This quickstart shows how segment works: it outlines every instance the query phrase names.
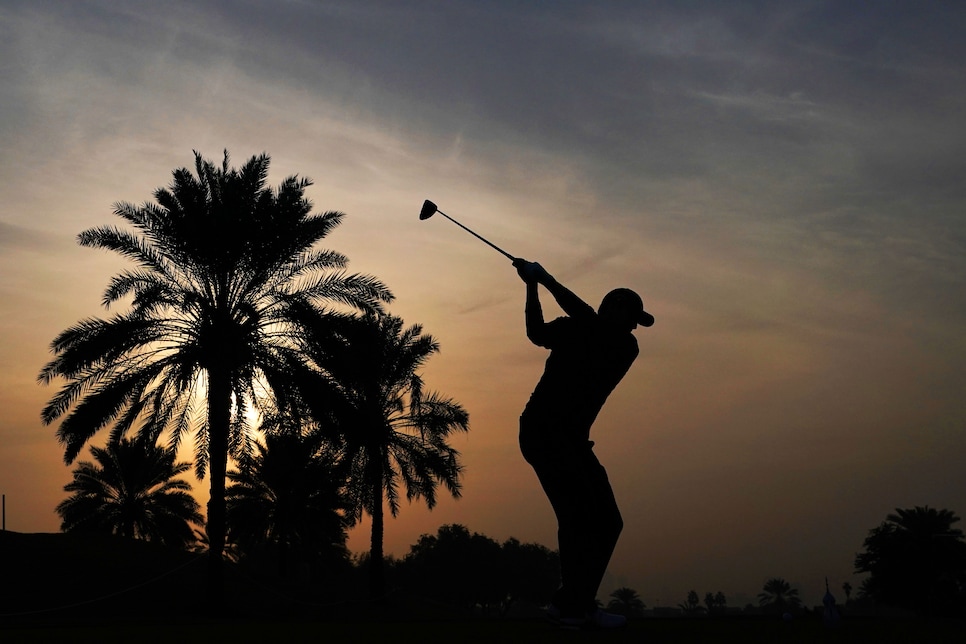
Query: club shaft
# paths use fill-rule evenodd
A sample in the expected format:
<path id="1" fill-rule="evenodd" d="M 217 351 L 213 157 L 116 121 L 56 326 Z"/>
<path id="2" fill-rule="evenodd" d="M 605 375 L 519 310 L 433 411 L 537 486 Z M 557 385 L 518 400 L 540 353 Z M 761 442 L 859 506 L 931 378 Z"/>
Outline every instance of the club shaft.
<path id="1" fill-rule="evenodd" d="M 517 258 L 508 253 L 491 242 L 456 220 L 450 217 L 441 211 L 437 210 L 437 213 L 441 215 L 458 226 L 471 234 L 491 247 L 499 252 L 512 261 L 515 261 Z"/>

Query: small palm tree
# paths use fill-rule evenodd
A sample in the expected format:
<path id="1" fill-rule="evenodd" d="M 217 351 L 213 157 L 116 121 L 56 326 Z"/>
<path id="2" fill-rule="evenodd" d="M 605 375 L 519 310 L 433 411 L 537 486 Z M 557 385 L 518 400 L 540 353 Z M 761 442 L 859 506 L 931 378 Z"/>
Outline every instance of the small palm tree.
<path id="1" fill-rule="evenodd" d="M 610 596 L 610 600 L 607 606 L 607 610 L 629 617 L 641 615 L 645 608 L 645 604 L 640 598 L 636 590 L 628 587 L 622 587 L 613 591 Z"/>
<path id="2" fill-rule="evenodd" d="M 707 592 L 704 598 L 704 604 L 709 615 L 716 615 L 724 611 L 727 606 L 727 601 L 725 595 L 720 590 L 716 593 Z"/>
<path id="3" fill-rule="evenodd" d="M 348 491 L 357 511 L 369 514 L 372 519 L 370 550 L 370 595 L 379 601 L 385 594 L 383 538 L 384 534 L 384 502 L 394 518 L 400 510 L 400 484 L 408 500 L 423 498 L 430 508 L 435 507 L 437 487 L 442 483 L 454 498 L 460 497 L 460 477 L 462 470 L 458 452 L 446 442 L 453 431 L 468 431 L 468 415 L 459 404 L 434 392 L 426 392 L 419 371 L 428 358 L 439 350 L 438 343 L 417 325 L 404 328 L 402 320 L 395 316 L 338 316 L 307 335 L 307 353 L 319 367 L 321 375 L 306 399 L 319 426 L 337 429 L 344 453 L 342 458 L 350 474 Z"/>
<path id="4" fill-rule="evenodd" d="M 776 612 L 783 613 L 798 609 L 801 605 L 801 601 L 798 595 L 798 590 L 791 587 L 790 584 L 781 578 L 771 578 L 764 585 L 762 591 L 758 596 L 759 606 Z"/>
<path id="5" fill-rule="evenodd" d="M 331 448 L 316 436 L 303 437 L 298 433 L 268 433 L 251 456 L 241 461 L 239 469 L 228 473 L 227 510 L 230 540 L 237 544 L 242 554 L 251 554 L 263 548 L 273 549 L 277 553 L 279 573 L 285 577 L 289 572 L 289 561 L 293 557 L 303 561 L 328 561 L 349 558 L 346 546 L 347 530 L 351 522 L 350 513 L 343 493 L 346 482 Z"/>
<path id="6" fill-rule="evenodd" d="M 850 582 L 847 581 L 842 584 L 842 589 L 845 594 L 846 598 L 846 603 L 847 605 L 850 601 L 853 588 Z"/>
<path id="7" fill-rule="evenodd" d="M 686 598 L 686 601 L 678 605 L 678 608 L 686 615 L 693 616 L 705 614 L 705 607 L 701 605 L 699 596 L 696 590 L 690 590 Z"/>
<path id="8" fill-rule="evenodd" d="M 175 463 L 175 451 L 140 440 L 121 439 L 110 443 L 104 448 L 90 447 L 95 462 L 81 461 L 73 472 L 73 481 L 63 488 L 72 494 L 57 506 L 56 511 L 62 520 L 61 530 L 111 534 L 157 542 L 183 549 L 195 539 L 191 523 L 201 524 L 202 520 L 198 504 L 190 494 L 190 484 L 176 477 L 191 469 L 188 462 Z"/>
<path id="9" fill-rule="evenodd" d="M 195 153 L 196 177 L 186 167 L 175 171 L 172 187 L 155 190 L 155 204 L 117 204 L 114 213 L 135 228 L 134 232 L 107 226 L 81 232 L 80 245 L 115 251 L 138 265 L 112 278 L 102 301 L 107 307 L 131 295 L 131 311 L 106 319 L 87 319 L 61 333 L 51 344 L 55 358 L 43 368 L 38 379 L 45 384 L 62 377 L 66 382 L 41 413 L 45 424 L 61 419 L 57 433 L 69 465 L 98 430 L 113 423 L 112 441 L 126 434 L 140 418 L 149 419 L 141 431 L 152 440 L 167 432 L 170 447 L 177 447 L 185 434 L 194 433 L 196 476 L 211 474 L 207 521 L 209 544 L 209 593 L 213 609 L 222 604 L 222 558 L 225 542 L 225 484 L 228 459 L 246 454 L 254 442 L 246 417 L 262 391 L 284 401 L 290 379 L 305 364 L 297 348 L 300 330 L 294 319 L 331 302 L 374 312 L 393 297 L 383 284 L 370 276 L 346 274 L 344 255 L 314 248 L 345 216 L 337 211 L 311 215 L 312 205 L 303 195 L 311 181 L 291 176 L 274 189 L 266 186 L 269 156 L 252 157 L 241 169 L 230 168 L 227 150 L 220 168 Z"/>

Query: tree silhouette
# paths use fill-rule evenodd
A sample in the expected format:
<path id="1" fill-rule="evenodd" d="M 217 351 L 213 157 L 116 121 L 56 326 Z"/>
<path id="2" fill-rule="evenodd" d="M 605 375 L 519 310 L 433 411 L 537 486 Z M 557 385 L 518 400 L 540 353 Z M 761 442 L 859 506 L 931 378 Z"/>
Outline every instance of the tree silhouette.
<path id="1" fill-rule="evenodd" d="M 519 601 L 528 603 L 535 606 L 543 606 L 547 604 L 560 584 L 560 566 L 558 553 L 540 544 L 534 543 L 522 543 L 513 537 L 501 544 L 501 567 L 506 588 L 503 612 L 507 612 L 513 604 Z"/>
<path id="2" fill-rule="evenodd" d="M 766 581 L 761 592 L 758 596 L 759 606 L 771 612 L 782 613 L 795 611 L 801 607 L 801 602 L 797 589 L 791 587 L 790 584 L 781 578 L 773 578 Z"/>
<path id="3" fill-rule="evenodd" d="M 110 443 L 104 448 L 90 447 L 95 462 L 81 461 L 73 472 L 73 480 L 63 489 L 72 494 L 57 506 L 56 511 L 62 520 L 61 530 L 112 534 L 162 543 L 184 549 L 195 538 L 191 523 L 200 524 L 203 520 L 197 503 L 189 493 L 190 485 L 176 477 L 190 469 L 190 462 L 175 463 L 175 451 L 140 440 L 125 439 Z"/>
<path id="4" fill-rule="evenodd" d="M 620 587 L 610 594 L 610 600 L 607 606 L 607 610 L 628 617 L 632 617 L 641 616 L 646 606 L 639 596 L 636 590 L 628 587 Z"/>
<path id="5" fill-rule="evenodd" d="M 229 539 L 237 544 L 242 556 L 254 556 L 263 551 L 272 550 L 276 553 L 279 573 L 284 577 L 290 573 L 290 560 L 294 558 L 303 563 L 330 563 L 348 558 L 346 529 L 350 526 L 349 508 L 343 494 L 346 482 L 340 471 L 334 451 L 316 436 L 303 436 L 298 433 L 267 433 L 263 443 L 256 444 L 254 453 L 242 459 L 237 470 L 228 472 L 227 511 Z"/>
<path id="6" fill-rule="evenodd" d="M 508 593 L 500 543 L 479 533 L 471 533 L 465 526 L 454 524 L 441 526 L 436 535 L 423 534 L 412 547 L 402 562 L 409 586 L 421 595 L 452 605 L 468 608 L 480 606 L 485 613 L 492 606 L 501 606 Z"/>
<path id="7" fill-rule="evenodd" d="M 545 606 L 559 584 L 559 559 L 556 553 L 539 544 L 522 542 L 512 537 L 502 544 L 480 533 L 472 532 L 462 524 L 442 525 L 435 535 L 422 534 L 401 562 L 400 568 L 406 589 L 439 602 L 463 608 L 479 608 L 485 613 L 497 608 L 505 615 L 516 602 L 524 602 L 536 606 Z"/>
<path id="8" fill-rule="evenodd" d="M 699 596 L 695 590 L 691 590 L 688 594 L 686 600 L 678 606 L 684 614 L 689 616 L 700 615 L 704 613 L 705 609 L 701 604 Z"/>
<path id="9" fill-rule="evenodd" d="M 384 502 L 394 518 L 400 510 L 400 483 L 409 501 L 422 497 L 430 508 L 435 507 L 437 486 L 442 483 L 455 499 L 461 495 L 459 452 L 445 442 L 454 431 L 468 431 L 468 415 L 459 404 L 434 392 L 425 392 L 419 369 L 440 347 L 418 324 L 404 328 L 402 320 L 391 315 L 368 316 L 335 316 L 306 335 L 306 352 L 321 370 L 305 397 L 320 428 L 338 431 L 344 462 L 349 466 L 349 491 L 354 507 L 371 515 L 372 521 L 369 565 L 371 574 L 370 593 L 373 600 L 383 599 L 385 592 L 383 539 L 384 535 Z"/>
<path id="10" fill-rule="evenodd" d="M 714 615 L 722 613 L 726 608 L 727 604 L 725 595 L 720 591 L 714 594 L 707 592 L 704 598 L 704 603 L 709 615 Z"/>
<path id="11" fill-rule="evenodd" d="M 846 605 L 851 599 L 851 593 L 853 589 L 852 585 L 847 581 L 842 584 L 842 589 L 846 597 Z"/>
<path id="12" fill-rule="evenodd" d="M 345 273 L 346 257 L 313 247 L 343 220 L 343 213 L 310 214 L 313 205 L 303 196 L 311 181 L 291 176 L 274 189 L 266 186 L 269 156 L 254 156 L 239 169 L 230 168 L 227 150 L 220 168 L 195 153 L 195 176 L 186 167 L 175 171 L 172 186 L 154 191 L 155 204 L 115 204 L 115 214 L 135 228 L 135 233 L 108 226 L 82 231 L 79 244 L 116 252 L 137 264 L 112 279 L 102 300 L 107 307 L 130 295 L 131 310 L 107 319 L 86 319 L 61 333 L 51 344 L 55 358 L 43 368 L 38 379 L 47 384 L 59 377 L 68 381 L 41 412 L 45 424 L 63 417 L 56 435 L 65 448 L 65 462 L 71 463 L 91 436 L 113 421 L 113 440 L 125 434 L 140 417 L 149 419 L 141 432 L 154 438 L 168 431 L 172 448 L 194 427 L 196 472 L 200 478 L 207 468 L 211 477 L 207 519 L 211 603 L 217 608 L 222 600 L 222 557 L 225 541 L 225 483 L 228 457 L 242 455 L 252 447 L 246 412 L 258 402 L 256 387 L 281 399 L 293 374 L 305 368 L 297 343 L 300 330 L 292 320 L 324 302 L 335 302 L 370 311 L 392 298 L 387 288 L 372 277 Z"/>
<path id="13" fill-rule="evenodd" d="M 948 613 L 963 609 L 963 589 L 966 584 L 966 545 L 962 531 L 952 526 L 960 520 L 952 511 L 917 506 L 912 509 L 896 509 L 896 513 L 887 515 L 886 521 L 870 531 L 864 542 L 865 551 L 855 557 L 855 571 L 871 575 L 861 585 L 862 592 L 880 603 L 910 609 L 925 614 Z"/>

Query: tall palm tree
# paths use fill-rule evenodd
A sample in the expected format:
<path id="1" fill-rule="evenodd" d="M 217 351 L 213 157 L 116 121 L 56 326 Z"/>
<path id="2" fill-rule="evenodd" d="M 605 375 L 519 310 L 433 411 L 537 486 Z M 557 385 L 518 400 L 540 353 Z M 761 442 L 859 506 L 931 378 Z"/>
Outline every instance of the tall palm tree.
<path id="1" fill-rule="evenodd" d="M 317 435 L 303 436 L 297 432 L 267 433 L 263 442 L 257 443 L 254 453 L 240 462 L 239 469 L 228 473 L 227 512 L 230 539 L 238 545 L 244 556 L 267 546 L 277 553 L 279 573 L 284 577 L 288 574 L 290 557 L 311 561 L 349 559 L 346 547 L 347 531 L 353 521 L 344 495 L 345 477 L 341 476 L 334 450 Z"/>
<path id="2" fill-rule="evenodd" d="M 62 520 L 61 530 L 111 534 L 157 542 L 181 548 L 185 547 L 195 538 L 191 523 L 199 524 L 203 521 L 198 504 L 190 494 L 190 484 L 176 477 L 190 469 L 191 464 L 186 462 L 175 463 L 176 451 L 144 441 L 124 438 L 103 448 L 91 447 L 94 462 L 83 461 L 74 469 L 73 480 L 63 488 L 72 494 L 57 506 L 56 511 Z"/>
<path id="3" fill-rule="evenodd" d="M 337 429 L 344 453 L 343 461 L 350 468 L 349 493 L 358 511 L 368 513 L 372 519 L 370 549 L 370 594 L 375 601 L 382 599 L 385 591 L 383 542 L 384 534 L 384 504 L 388 506 L 391 516 L 397 516 L 400 508 L 400 485 L 404 486 L 407 500 L 423 498 L 430 509 L 436 505 L 438 484 L 443 484 L 455 499 L 461 495 L 459 452 L 446 443 L 453 431 L 468 431 L 468 414 L 458 403 L 435 392 L 426 392 L 419 370 L 428 358 L 439 351 L 439 344 L 418 325 L 404 327 L 402 319 L 387 315 L 361 316 L 341 316 L 307 334 L 307 352 L 320 369 L 321 377 L 314 387 L 315 395 L 306 397 L 319 426 Z"/>
<path id="4" fill-rule="evenodd" d="M 131 310 L 107 319 L 86 319 L 61 333 L 51 344 L 55 358 L 42 369 L 39 379 L 46 384 L 59 377 L 67 381 L 41 413 L 45 424 L 62 418 L 57 434 L 70 464 L 93 434 L 113 422 L 112 439 L 124 435 L 140 417 L 148 419 L 141 433 L 155 437 L 167 432 L 173 448 L 194 428 L 196 474 L 201 478 L 207 469 L 211 479 L 207 519 L 211 600 L 215 607 L 222 602 L 222 557 L 225 541 L 225 481 L 228 458 L 252 449 L 246 416 L 261 390 L 283 401 L 292 374 L 305 367 L 297 349 L 296 310 L 304 318 L 322 303 L 335 302 L 372 312 L 393 298 L 385 285 L 370 276 L 345 273 L 345 256 L 315 247 L 345 216 L 337 211 L 311 215 L 312 206 L 303 193 L 312 182 L 292 175 L 274 189 L 266 186 L 269 156 L 254 156 L 239 169 L 230 168 L 227 150 L 220 168 L 195 153 L 195 176 L 186 167 L 175 171 L 172 186 L 154 191 L 155 203 L 115 205 L 115 214 L 135 228 L 134 232 L 107 226 L 81 232 L 80 245 L 114 251 L 134 261 L 137 267 L 113 277 L 102 300 L 107 307 L 131 295 Z"/>
<path id="5" fill-rule="evenodd" d="M 778 612 L 783 613 L 801 607 L 801 602 L 797 589 L 791 587 L 789 583 L 782 578 L 773 578 L 766 581 L 761 592 L 758 596 L 759 602 L 759 606 Z"/>

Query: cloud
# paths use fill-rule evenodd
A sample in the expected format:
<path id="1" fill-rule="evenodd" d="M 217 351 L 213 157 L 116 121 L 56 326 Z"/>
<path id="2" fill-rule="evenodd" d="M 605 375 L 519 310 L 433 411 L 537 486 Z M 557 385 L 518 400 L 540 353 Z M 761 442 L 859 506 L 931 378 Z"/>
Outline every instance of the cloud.
<path id="1" fill-rule="evenodd" d="M 40 249 L 48 246 L 57 238 L 53 235 L 21 226 L 0 221 L 0 247 L 8 249 Z"/>

